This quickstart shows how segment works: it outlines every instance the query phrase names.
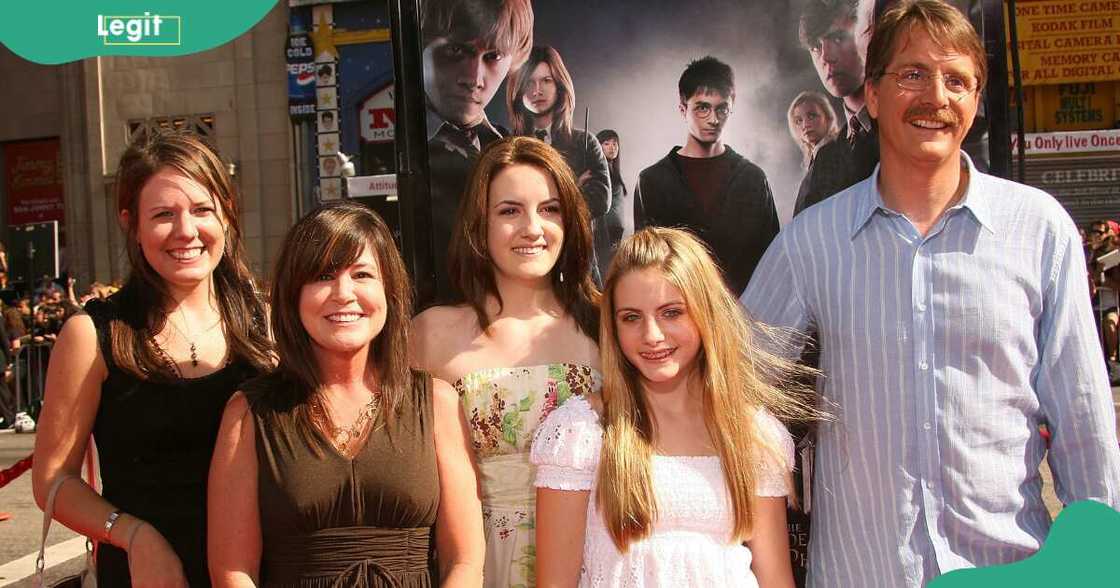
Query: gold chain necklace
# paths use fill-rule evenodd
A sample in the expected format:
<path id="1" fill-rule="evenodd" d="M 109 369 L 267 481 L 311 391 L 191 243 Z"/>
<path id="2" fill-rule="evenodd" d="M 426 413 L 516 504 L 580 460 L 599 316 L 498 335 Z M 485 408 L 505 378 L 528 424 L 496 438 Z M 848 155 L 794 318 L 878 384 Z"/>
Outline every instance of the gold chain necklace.
<path id="1" fill-rule="evenodd" d="M 378 400 L 379 394 L 371 391 L 369 402 L 362 408 L 354 421 L 347 427 L 340 427 L 334 425 L 322 402 L 321 394 L 316 393 L 311 396 L 310 403 L 312 420 L 326 433 L 329 441 L 341 455 L 350 457 L 348 450 L 352 442 L 361 438 L 365 430 L 366 425 L 374 420 L 379 410 Z"/>

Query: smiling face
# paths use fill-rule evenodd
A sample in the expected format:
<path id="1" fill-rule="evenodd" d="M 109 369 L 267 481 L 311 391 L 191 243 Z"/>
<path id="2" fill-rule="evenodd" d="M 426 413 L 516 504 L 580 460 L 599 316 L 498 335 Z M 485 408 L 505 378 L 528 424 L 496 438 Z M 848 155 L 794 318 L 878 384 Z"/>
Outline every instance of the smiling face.
<path id="1" fill-rule="evenodd" d="M 686 122 L 690 136 L 699 143 L 706 145 L 719 141 L 723 130 L 730 115 L 733 104 L 733 99 L 716 90 L 701 88 L 684 103 L 680 104 L 680 111 Z"/>
<path id="2" fill-rule="evenodd" d="M 869 114 L 878 122 L 881 158 L 885 165 L 891 162 L 907 165 L 956 164 L 961 145 L 975 117 L 979 102 L 978 91 L 955 95 L 946 91 L 945 80 L 952 84 L 969 84 L 975 89 L 977 68 L 972 58 L 952 49 L 939 47 L 925 30 L 916 27 L 899 37 L 886 71 L 891 73 L 867 85 L 867 103 Z M 896 83 L 899 72 L 934 76 L 926 90 L 905 90 Z"/>
<path id="3" fill-rule="evenodd" d="M 818 45 L 809 51 L 811 59 L 823 85 L 832 96 L 840 98 L 859 93 L 862 89 L 864 78 L 864 63 L 858 52 L 855 36 L 856 20 L 843 14 L 836 19 L 818 41 Z"/>
<path id="4" fill-rule="evenodd" d="M 560 202 L 555 182 L 543 171 L 531 165 L 516 164 L 505 168 L 493 177 L 488 193 L 487 230 L 487 246 L 496 279 L 511 279 L 529 281 L 547 280 L 562 250 L 564 238 L 564 229 Z"/>
<path id="5" fill-rule="evenodd" d="M 378 261 L 368 246 L 351 265 L 331 273 L 325 273 L 301 287 L 299 302 L 299 316 L 317 354 L 327 353 L 350 354 L 367 351 L 372 341 L 382 330 L 386 322 L 387 312 L 386 294 Z"/>
<path id="6" fill-rule="evenodd" d="M 211 275 L 221 260 L 225 247 L 225 229 L 222 216 L 214 200 L 205 188 L 193 180 L 170 168 L 164 168 L 153 175 L 144 185 L 139 194 L 135 220 L 136 238 L 145 259 L 171 290 L 186 291 L 203 284 L 209 285 Z M 122 210 L 122 221 L 128 222 L 128 213 Z"/>
<path id="7" fill-rule="evenodd" d="M 456 125 L 468 127 L 480 123 L 484 116 L 484 109 L 493 97 L 510 69 L 511 61 L 503 52 L 495 48 L 486 46 L 480 41 L 459 41 L 443 37 L 430 40 L 423 50 L 423 71 L 425 92 L 428 99 L 439 115 Z"/>
<path id="8" fill-rule="evenodd" d="M 525 84 L 522 99 L 523 106 L 530 112 L 534 114 L 543 114 L 552 110 L 556 103 L 558 94 L 556 82 L 550 65 L 544 61 L 536 65 Z"/>
<path id="9" fill-rule="evenodd" d="M 625 358 L 637 369 L 645 388 L 672 389 L 685 382 L 694 370 L 701 345 L 700 333 L 688 310 L 681 292 L 667 280 L 659 269 L 648 268 L 630 272 L 619 278 L 613 292 L 614 321 L 619 346 Z"/>
<path id="10" fill-rule="evenodd" d="M 810 145 L 816 145 L 827 133 L 828 125 L 826 116 L 817 103 L 806 101 L 796 106 L 791 114 L 791 122 L 798 131 L 802 141 Z"/>

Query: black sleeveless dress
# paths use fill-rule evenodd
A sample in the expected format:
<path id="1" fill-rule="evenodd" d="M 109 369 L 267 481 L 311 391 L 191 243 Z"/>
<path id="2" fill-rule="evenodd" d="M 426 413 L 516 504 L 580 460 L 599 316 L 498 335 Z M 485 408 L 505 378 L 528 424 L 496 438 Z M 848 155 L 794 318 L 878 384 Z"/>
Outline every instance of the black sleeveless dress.
<path id="1" fill-rule="evenodd" d="M 171 382 L 156 382 L 139 379 L 119 368 L 113 360 L 109 345 L 109 326 L 113 320 L 121 320 L 118 296 L 103 300 L 92 300 L 84 307 L 96 326 L 100 349 L 108 370 L 108 376 L 101 388 L 101 398 L 92 433 L 99 453 L 104 498 L 116 507 L 149 523 L 166 538 L 180 558 L 190 587 L 210 586 L 206 555 L 206 487 L 210 463 L 225 403 L 244 381 L 256 375 L 255 369 L 242 362 L 234 362 L 208 376 Z M 127 553 L 109 544 L 100 544 L 97 553 L 97 570 L 99 586 L 115 588 L 131 586 Z"/>
<path id="2" fill-rule="evenodd" d="M 245 392 L 254 417 L 258 466 L 258 489 L 262 546 L 260 574 L 261 586 L 289 588 L 365 587 L 428 588 L 433 584 L 430 568 L 431 535 L 440 498 L 432 429 L 431 376 L 413 371 L 413 393 L 404 397 L 391 439 L 380 420 L 352 461 L 339 454 L 315 428 L 309 436 L 300 433 L 307 425 L 294 416 L 292 400 L 291 388 L 277 376 L 266 376 L 246 385 Z"/>

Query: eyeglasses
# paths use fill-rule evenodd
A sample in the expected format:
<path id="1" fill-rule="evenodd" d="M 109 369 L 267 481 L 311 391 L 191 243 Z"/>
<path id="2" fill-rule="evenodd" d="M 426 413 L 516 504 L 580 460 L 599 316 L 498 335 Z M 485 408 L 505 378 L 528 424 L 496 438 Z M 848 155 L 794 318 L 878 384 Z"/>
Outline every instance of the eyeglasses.
<path id="1" fill-rule="evenodd" d="M 906 68 L 895 72 L 883 72 L 883 75 L 890 75 L 895 77 L 895 81 L 899 88 L 910 91 L 924 91 L 930 88 L 936 79 L 940 79 L 946 91 L 954 98 L 959 101 L 976 90 L 976 82 L 971 78 L 954 73 L 936 74 L 917 68 Z"/>
<path id="2" fill-rule="evenodd" d="M 701 119 L 708 119 L 714 111 L 719 120 L 726 120 L 732 111 L 727 104 L 721 104 L 713 109 L 711 105 L 707 103 L 701 102 L 693 106 L 693 111 L 696 116 Z"/>
<path id="3" fill-rule="evenodd" d="M 1099 230 L 1091 230 L 1090 229 L 1089 234 L 1096 235 L 1103 235 L 1107 234 L 1107 231 L 1097 229 Z"/>

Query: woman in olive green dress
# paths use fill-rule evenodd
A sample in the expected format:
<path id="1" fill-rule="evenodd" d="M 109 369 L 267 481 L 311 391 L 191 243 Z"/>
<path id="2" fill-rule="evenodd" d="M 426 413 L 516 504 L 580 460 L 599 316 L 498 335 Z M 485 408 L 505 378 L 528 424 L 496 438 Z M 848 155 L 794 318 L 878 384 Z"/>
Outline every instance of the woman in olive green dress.
<path id="1" fill-rule="evenodd" d="M 406 353 L 411 304 L 409 280 L 386 225 L 372 210 L 346 202 L 317 209 L 294 226 L 283 245 L 273 282 L 271 318 L 280 363 L 274 372 L 247 384 L 227 405 L 209 478 L 209 566 L 215 586 L 277 586 L 281 587 L 380 586 L 423 588 L 438 583 L 443 586 L 480 586 L 482 581 L 483 531 L 475 471 L 467 443 L 467 429 L 456 395 L 449 384 L 408 368 Z M 438 558 L 438 578 L 431 577 L 429 566 L 432 534 Z"/>

